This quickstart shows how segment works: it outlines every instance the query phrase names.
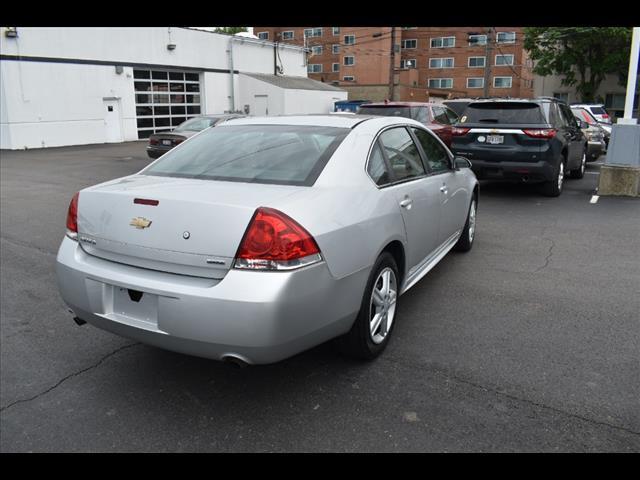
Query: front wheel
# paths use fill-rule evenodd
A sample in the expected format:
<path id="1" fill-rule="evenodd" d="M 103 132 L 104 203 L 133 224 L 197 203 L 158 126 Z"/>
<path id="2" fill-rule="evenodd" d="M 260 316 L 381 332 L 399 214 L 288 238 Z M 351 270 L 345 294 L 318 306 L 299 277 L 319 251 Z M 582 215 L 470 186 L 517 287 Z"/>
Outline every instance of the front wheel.
<path id="1" fill-rule="evenodd" d="M 388 343 L 393 328 L 400 286 L 400 279 L 396 263 L 392 255 L 384 251 L 378 258 L 372 269 L 362 300 L 360 311 L 350 331 L 338 340 L 338 347 L 345 355 L 367 360 L 371 360 L 380 355 Z"/>
<path id="2" fill-rule="evenodd" d="M 474 195 L 470 205 L 466 222 L 460 237 L 454 246 L 454 250 L 464 252 L 471 250 L 475 236 L 476 223 L 477 203 Z"/>

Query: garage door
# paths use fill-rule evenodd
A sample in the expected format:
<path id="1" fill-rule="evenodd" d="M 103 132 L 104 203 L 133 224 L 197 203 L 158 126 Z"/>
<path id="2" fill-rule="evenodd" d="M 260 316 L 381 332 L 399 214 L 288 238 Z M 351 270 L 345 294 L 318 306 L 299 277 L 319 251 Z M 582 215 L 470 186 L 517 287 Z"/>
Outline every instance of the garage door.
<path id="1" fill-rule="evenodd" d="M 199 73 L 194 72 L 134 69 L 134 85 L 136 101 L 137 131 L 139 139 L 147 138 L 153 133 L 171 130 L 188 119 L 201 114 L 200 77 Z"/>

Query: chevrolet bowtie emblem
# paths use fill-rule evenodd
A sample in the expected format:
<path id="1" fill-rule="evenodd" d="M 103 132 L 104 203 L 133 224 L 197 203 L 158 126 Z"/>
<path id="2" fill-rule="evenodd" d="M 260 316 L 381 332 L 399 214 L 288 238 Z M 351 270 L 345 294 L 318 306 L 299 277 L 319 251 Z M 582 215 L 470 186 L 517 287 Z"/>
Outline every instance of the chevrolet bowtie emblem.
<path id="1" fill-rule="evenodd" d="M 153 222 L 143 217 L 136 217 L 131 220 L 130 225 L 133 226 L 138 229 L 141 229 L 148 228 L 151 224 Z"/>

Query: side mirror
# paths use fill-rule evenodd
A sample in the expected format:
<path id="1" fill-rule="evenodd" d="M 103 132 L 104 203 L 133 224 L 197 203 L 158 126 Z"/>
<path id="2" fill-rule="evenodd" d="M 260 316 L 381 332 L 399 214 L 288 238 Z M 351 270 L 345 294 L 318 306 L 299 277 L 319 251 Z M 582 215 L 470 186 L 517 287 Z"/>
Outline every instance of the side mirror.
<path id="1" fill-rule="evenodd" d="M 454 165 L 456 170 L 460 170 L 462 168 L 471 168 L 472 164 L 470 160 L 469 160 L 465 157 L 460 156 L 456 156 L 454 159 Z"/>

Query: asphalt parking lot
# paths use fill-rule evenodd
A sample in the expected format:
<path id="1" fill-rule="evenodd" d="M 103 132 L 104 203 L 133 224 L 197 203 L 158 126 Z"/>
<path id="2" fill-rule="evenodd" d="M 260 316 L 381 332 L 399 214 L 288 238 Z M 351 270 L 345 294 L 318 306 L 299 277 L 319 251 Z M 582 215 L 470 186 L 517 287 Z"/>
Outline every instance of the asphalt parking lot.
<path id="1" fill-rule="evenodd" d="M 74 322 L 58 295 L 54 272 L 55 254 L 64 233 L 67 206 L 72 195 L 83 187 L 134 172 L 148 164 L 143 141 L 114 145 L 87 146 L 1 153 L 1 207 L 0 452 L 51 451 L 340 451 L 552 451 L 640 451 L 640 199 L 601 197 L 591 204 L 598 177 L 598 165 L 589 164 L 584 180 L 568 180 L 561 198 L 541 197 L 533 187 L 482 183 L 475 248 L 467 254 L 452 253 L 401 299 L 394 336 L 382 357 L 369 364 L 342 358 L 329 343 L 277 364 L 239 369 L 230 365 L 159 350 Z"/>

